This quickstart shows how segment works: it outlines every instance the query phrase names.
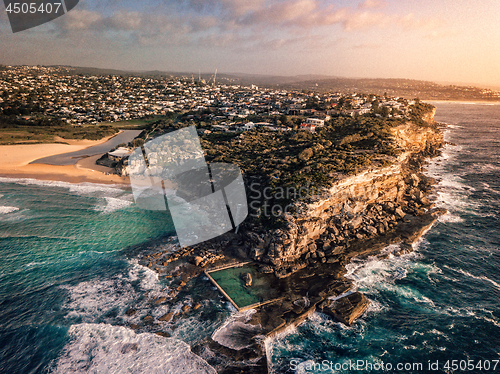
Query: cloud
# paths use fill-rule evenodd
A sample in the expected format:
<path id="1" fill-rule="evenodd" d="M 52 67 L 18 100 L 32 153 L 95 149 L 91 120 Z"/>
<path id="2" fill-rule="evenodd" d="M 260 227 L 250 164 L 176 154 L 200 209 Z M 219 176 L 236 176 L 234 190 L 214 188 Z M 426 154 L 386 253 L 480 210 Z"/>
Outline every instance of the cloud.
<path id="1" fill-rule="evenodd" d="M 240 25 L 266 27 L 270 28 L 278 26 L 291 28 L 296 27 L 311 29 L 324 26 L 340 25 L 345 31 L 362 30 L 377 28 L 385 28 L 394 27 L 409 30 L 438 28 L 442 25 L 435 20 L 427 19 L 418 19 L 411 13 L 403 15 L 397 15 L 373 10 L 377 8 L 383 8 L 388 4 L 382 0 L 367 0 L 357 7 L 336 7 L 331 4 L 325 5 L 317 0 L 292 0 L 266 3 L 256 10 L 249 11 L 238 20 Z"/>
<path id="2" fill-rule="evenodd" d="M 126 30 L 139 30 L 144 27 L 144 14 L 136 11 L 130 11 L 120 10 L 107 19 L 106 22 L 109 27 L 117 29 Z"/>
<path id="3" fill-rule="evenodd" d="M 84 10 L 75 9 L 70 12 L 62 17 L 60 19 L 64 28 L 68 30 L 81 30 L 93 28 L 96 24 L 100 24 L 103 19 L 103 17 L 100 13 L 83 9 Z"/>
<path id="4" fill-rule="evenodd" d="M 382 8 L 387 6 L 389 4 L 384 0 L 366 0 L 358 6 L 361 9 L 367 9 Z"/>
<path id="5" fill-rule="evenodd" d="M 317 0 L 294 0 L 296 1 L 291 1 L 276 3 L 270 5 L 249 13 L 243 18 L 243 23 L 248 24 L 275 24 L 292 23 L 295 21 L 299 23 L 303 17 L 313 17 L 317 14 L 318 8 Z"/>
<path id="6" fill-rule="evenodd" d="M 321 2 L 320 0 L 157 0 L 160 4 L 145 3 L 141 11 L 122 8 L 105 16 L 101 13 L 86 7 L 74 10 L 54 23 L 62 35 L 70 36 L 72 31 L 89 34 L 99 34 L 125 42 L 149 45 L 211 45 L 225 47 L 241 48 L 241 44 L 253 45 L 257 48 L 284 48 L 295 43 L 304 45 L 304 37 L 308 38 L 314 34 L 324 34 L 325 28 L 337 26 L 346 32 L 379 29 L 399 29 L 405 31 L 423 30 L 426 35 L 440 35 L 442 24 L 434 19 L 421 19 L 411 13 L 405 14 L 391 14 L 382 9 L 387 5 L 385 0 L 366 0 L 358 6 L 339 7 L 334 4 Z"/>

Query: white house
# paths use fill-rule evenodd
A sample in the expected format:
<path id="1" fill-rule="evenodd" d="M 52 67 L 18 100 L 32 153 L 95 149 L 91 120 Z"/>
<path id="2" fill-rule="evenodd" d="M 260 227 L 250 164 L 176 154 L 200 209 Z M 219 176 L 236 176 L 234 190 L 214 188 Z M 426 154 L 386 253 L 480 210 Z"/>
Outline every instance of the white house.
<path id="1" fill-rule="evenodd" d="M 308 118 L 302 123 L 310 125 L 314 125 L 316 127 L 323 127 L 325 122 L 325 121 L 320 119 L 314 118 Z"/>
<path id="2" fill-rule="evenodd" d="M 246 131 L 247 131 L 251 130 L 255 128 L 255 124 L 253 122 L 249 122 L 247 123 L 242 126 L 240 126 L 241 130 Z"/>

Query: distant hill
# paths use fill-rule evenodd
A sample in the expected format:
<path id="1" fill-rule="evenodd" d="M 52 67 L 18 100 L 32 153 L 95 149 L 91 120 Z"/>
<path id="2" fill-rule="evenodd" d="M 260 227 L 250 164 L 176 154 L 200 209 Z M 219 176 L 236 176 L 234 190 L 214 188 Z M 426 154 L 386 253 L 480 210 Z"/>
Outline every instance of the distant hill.
<path id="1" fill-rule="evenodd" d="M 418 98 L 426 100 L 485 100 L 500 101 L 500 93 L 493 90 L 470 86 L 447 85 L 443 85 L 432 82 L 426 81 L 406 79 L 369 79 L 339 78 L 331 78 L 333 79 L 313 80 L 285 84 L 280 87 L 290 90 L 297 89 L 313 90 L 320 92 L 335 91 L 333 92 L 351 93 L 358 92 L 362 93 L 395 96 L 399 96 L 409 98 Z"/>
<path id="2" fill-rule="evenodd" d="M 404 97 L 409 98 L 419 98 L 425 100 L 477 100 L 500 101 L 500 92 L 493 89 L 468 86 L 439 84 L 427 81 L 407 79 L 386 79 L 346 78 L 321 75 L 274 76 L 266 75 L 235 73 L 217 73 L 216 78 L 217 83 L 241 85 L 254 85 L 264 88 L 295 90 L 308 90 L 321 92 L 362 93 Z M 196 80 L 200 78 L 206 82 L 213 83 L 215 73 L 181 72 L 167 72 L 155 70 L 151 71 L 128 71 L 87 67 L 58 66 L 65 69 L 68 74 L 107 75 L 140 76 L 169 77 L 184 77 Z"/>

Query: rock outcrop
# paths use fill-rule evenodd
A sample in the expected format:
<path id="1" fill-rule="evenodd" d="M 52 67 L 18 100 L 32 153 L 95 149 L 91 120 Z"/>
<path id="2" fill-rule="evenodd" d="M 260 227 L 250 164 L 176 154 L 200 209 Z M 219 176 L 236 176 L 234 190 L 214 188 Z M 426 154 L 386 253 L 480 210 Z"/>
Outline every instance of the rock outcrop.
<path id="1" fill-rule="evenodd" d="M 365 312 L 369 305 L 369 300 L 361 292 L 355 292 L 331 302 L 326 302 L 323 306 L 323 312 L 330 315 L 340 322 L 346 325 L 351 326 L 355 320 L 361 316 Z"/>
<path id="2" fill-rule="evenodd" d="M 426 157 L 436 155 L 444 143 L 442 134 L 436 126 L 417 126 L 411 122 L 393 129 L 395 140 L 402 151 L 391 166 L 367 169 L 353 176 L 341 178 L 328 189 L 311 196 L 307 202 L 296 203 L 297 213 L 285 215 L 286 224 L 284 228 L 261 234 L 248 233 L 246 242 L 250 258 L 265 263 L 272 267 L 278 277 L 285 277 L 313 262 L 334 263 L 350 257 L 349 248 L 352 243 L 372 238 L 391 230 L 409 214 L 422 215 L 432 206 L 425 196 L 430 190 L 431 184 L 427 177 L 420 174 L 420 168 Z"/>
<path id="3" fill-rule="evenodd" d="M 250 273 L 243 273 L 242 275 L 241 273 L 241 278 L 244 283 L 246 287 L 250 287 L 252 284 L 252 278 Z"/>

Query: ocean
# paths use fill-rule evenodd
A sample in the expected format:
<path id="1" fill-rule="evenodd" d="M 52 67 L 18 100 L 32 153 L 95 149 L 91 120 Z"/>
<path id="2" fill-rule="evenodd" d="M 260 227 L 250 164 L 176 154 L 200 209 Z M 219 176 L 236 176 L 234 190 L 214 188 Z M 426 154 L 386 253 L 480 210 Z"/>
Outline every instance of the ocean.
<path id="1" fill-rule="evenodd" d="M 207 364 L 209 352 L 201 357 L 191 352 L 190 347 L 218 332 L 225 321 L 236 313 L 204 277 L 190 281 L 189 294 L 181 295 L 184 303 L 201 302 L 202 308 L 173 324 L 161 322 L 159 327 L 171 333 L 170 339 L 155 335 L 153 330 L 139 334 L 125 326 L 140 321 L 145 315 L 160 316 L 169 311 L 167 306 L 152 306 L 147 297 L 161 295 L 166 281 L 150 269 L 140 266 L 129 248 L 156 238 L 175 234 L 168 213 L 143 211 L 135 207 L 131 193 L 112 186 L 89 184 L 72 185 L 64 183 L 2 178 L 0 182 L 0 373 L 213 373 L 218 367 Z M 435 193 L 436 204 L 449 210 L 421 239 L 412 254 L 382 260 L 374 258 L 353 261 L 348 267 L 349 276 L 371 301 L 368 311 L 351 327 L 346 327 L 319 313 L 313 314 L 305 323 L 265 342 L 270 373 L 443 373 L 462 372 L 475 373 L 500 371 L 500 235 L 498 222 L 500 206 L 500 105 L 452 103 L 437 102 L 437 121 L 450 124 L 444 131 L 447 142 L 442 155 L 427 165 L 427 173 L 439 180 Z M 132 306 L 139 311 L 130 317 L 125 311 Z"/>

